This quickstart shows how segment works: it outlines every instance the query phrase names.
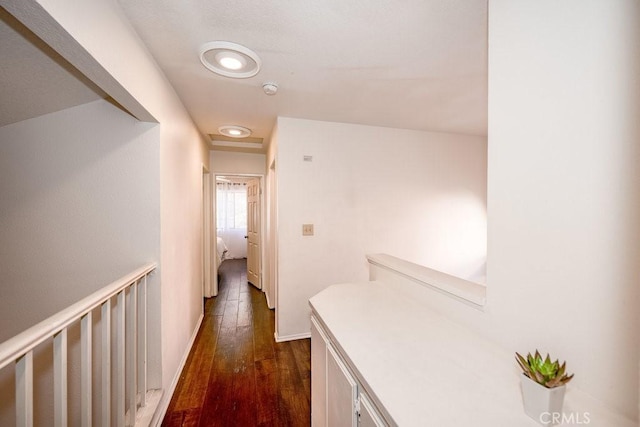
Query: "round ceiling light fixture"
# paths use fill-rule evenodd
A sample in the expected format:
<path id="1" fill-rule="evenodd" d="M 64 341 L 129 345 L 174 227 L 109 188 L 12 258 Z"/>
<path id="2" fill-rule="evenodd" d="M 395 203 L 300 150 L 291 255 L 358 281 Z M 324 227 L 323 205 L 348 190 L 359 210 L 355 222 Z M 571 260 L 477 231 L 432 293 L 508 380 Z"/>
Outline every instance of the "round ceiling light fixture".
<path id="1" fill-rule="evenodd" d="M 215 73 L 226 77 L 235 78 L 247 78 L 255 76 L 260 70 L 261 66 L 261 61 L 257 54 L 247 47 L 235 43 L 224 41 L 215 41 L 204 44 L 200 49 L 200 60 L 205 67 Z"/>
<path id="2" fill-rule="evenodd" d="M 244 138 L 250 136 L 252 132 L 251 130 L 245 127 L 233 125 L 225 125 L 218 128 L 219 133 L 225 136 L 236 138 Z"/>

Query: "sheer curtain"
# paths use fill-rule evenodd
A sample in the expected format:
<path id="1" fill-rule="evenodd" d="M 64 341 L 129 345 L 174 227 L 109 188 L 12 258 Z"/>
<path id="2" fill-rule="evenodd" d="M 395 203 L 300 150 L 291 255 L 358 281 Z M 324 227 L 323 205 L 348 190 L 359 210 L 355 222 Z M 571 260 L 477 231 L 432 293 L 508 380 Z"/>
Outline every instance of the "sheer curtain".
<path id="1" fill-rule="evenodd" d="M 245 258 L 247 249 L 245 237 L 247 233 L 247 195 L 246 184 L 242 183 L 224 182 L 216 182 L 216 192 L 217 208 L 216 212 L 217 230 L 217 235 L 223 239 L 228 248 L 227 258 Z"/>

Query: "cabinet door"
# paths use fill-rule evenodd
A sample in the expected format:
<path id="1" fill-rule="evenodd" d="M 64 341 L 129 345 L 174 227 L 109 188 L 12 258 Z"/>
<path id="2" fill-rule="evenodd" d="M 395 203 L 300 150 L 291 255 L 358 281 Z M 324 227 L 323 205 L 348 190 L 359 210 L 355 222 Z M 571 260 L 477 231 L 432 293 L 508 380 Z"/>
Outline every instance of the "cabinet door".
<path id="1" fill-rule="evenodd" d="M 326 363 L 327 359 L 327 340 L 313 316 L 311 319 L 311 405 L 312 427 L 327 427 L 327 417 L 326 419 L 327 408 L 326 404 L 327 398 L 327 382 L 326 377 L 327 367 Z"/>
<path id="2" fill-rule="evenodd" d="M 355 404 L 357 396 L 357 383 L 331 345 L 329 344 L 327 354 L 327 422 L 329 427 L 357 427 L 357 415 L 355 409 Z"/>
<path id="3" fill-rule="evenodd" d="M 375 407 L 370 400 L 366 394 L 360 392 L 359 399 L 360 406 L 359 417 L 359 427 L 386 427 L 387 425 L 379 414 Z"/>

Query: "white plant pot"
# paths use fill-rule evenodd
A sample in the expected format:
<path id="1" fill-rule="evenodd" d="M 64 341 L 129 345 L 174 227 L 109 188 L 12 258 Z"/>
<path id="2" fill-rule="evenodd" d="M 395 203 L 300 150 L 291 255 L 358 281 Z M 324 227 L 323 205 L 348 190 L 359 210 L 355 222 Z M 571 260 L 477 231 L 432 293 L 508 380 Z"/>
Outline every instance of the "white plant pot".
<path id="1" fill-rule="evenodd" d="M 542 425 L 549 426 L 558 424 L 562 417 L 562 410 L 566 385 L 553 388 L 547 388 L 532 380 L 523 374 L 521 380 L 523 400 L 525 413 L 530 417 Z"/>

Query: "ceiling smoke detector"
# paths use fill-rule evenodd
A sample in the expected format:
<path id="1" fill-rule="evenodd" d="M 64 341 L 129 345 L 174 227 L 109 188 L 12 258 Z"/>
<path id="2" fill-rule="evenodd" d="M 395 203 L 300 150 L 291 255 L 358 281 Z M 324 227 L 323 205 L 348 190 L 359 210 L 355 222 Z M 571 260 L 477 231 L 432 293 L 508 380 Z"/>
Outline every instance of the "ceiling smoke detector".
<path id="1" fill-rule="evenodd" d="M 278 85 L 275 83 L 268 82 L 263 84 L 263 89 L 264 93 L 271 96 L 276 94 L 278 90 Z"/>
<path id="2" fill-rule="evenodd" d="M 245 138 L 251 135 L 252 132 L 251 129 L 245 127 L 233 125 L 225 125 L 218 128 L 219 133 L 226 136 L 234 138 Z"/>
<path id="3" fill-rule="evenodd" d="M 235 43 L 224 41 L 215 41 L 204 44 L 200 49 L 200 60 L 206 68 L 215 73 L 226 77 L 235 78 L 247 78 L 255 76 L 260 71 L 261 65 L 261 61 L 257 54 L 247 47 Z"/>

